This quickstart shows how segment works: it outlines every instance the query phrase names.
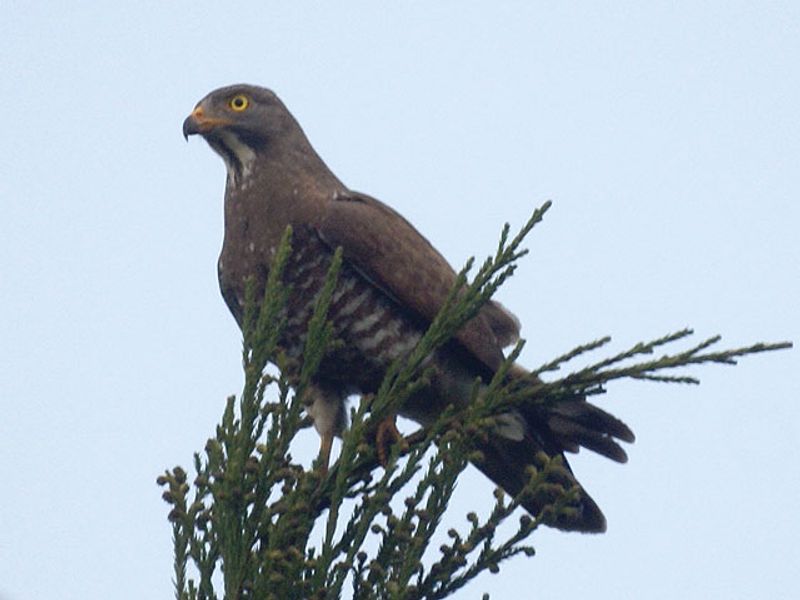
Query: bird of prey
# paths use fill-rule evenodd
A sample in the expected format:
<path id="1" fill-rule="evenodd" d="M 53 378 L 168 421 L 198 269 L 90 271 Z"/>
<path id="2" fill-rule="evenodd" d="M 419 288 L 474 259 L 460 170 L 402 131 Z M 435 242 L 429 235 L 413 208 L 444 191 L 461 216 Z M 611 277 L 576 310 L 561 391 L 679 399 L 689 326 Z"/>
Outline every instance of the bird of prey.
<path id="1" fill-rule="evenodd" d="M 391 363 L 410 354 L 443 303 L 457 276 L 443 256 L 405 219 L 384 203 L 346 187 L 315 152 L 300 126 L 275 93 L 265 88 L 242 84 L 216 89 L 202 99 L 183 123 L 183 136 L 200 134 L 223 159 L 227 170 L 224 213 L 224 240 L 218 264 L 219 284 L 226 303 L 241 328 L 244 310 L 246 282 L 252 278 L 262 290 L 286 226 L 293 226 L 292 251 L 283 275 L 289 289 L 286 324 L 280 339 L 280 350 L 300 361 L 310 315 L 337 247 L 342 247 L 344 260 L 328 314 L 336 338 L 342 340 L 327 352 L 313 381 L 308 410 L 321 437 L 321 451 L 326 461 L 334 435 L 340 435 L 346 425 L 345 401 L 349 395 L 375 393 Z M 635 436 L 624 423 L 580 397 L 550 405 L 522 406 L 502 416 L 494 433 L 476 444 L 484 458 L 475 466 L 510 494 L 517 495 L 528 481 L 527 469 L 539 451 L 555 457 L 583 446 L 622 463 L 628 458 L 616 439 L 632 442 Z M 431 423 L 448 405 L 464 406 L 471 397 L 474 381 L 479 377 L 488 382 L 504 360 L 503 348 L 519 339 L 519 321 L 497 302 L 490 302 L 428 361 L 433 373 L 429 383 L 405 403 L 399 413 L 423 425 Z M 604 532 L 606 520 L 593 499 L 576 483 L 567 464 L 565 471 L 579 493 L 576 512 L 547 523 L 562 530 Z M 541 511 L 541 501 L 534 498 L 522 504 L 534 516 Z"/>

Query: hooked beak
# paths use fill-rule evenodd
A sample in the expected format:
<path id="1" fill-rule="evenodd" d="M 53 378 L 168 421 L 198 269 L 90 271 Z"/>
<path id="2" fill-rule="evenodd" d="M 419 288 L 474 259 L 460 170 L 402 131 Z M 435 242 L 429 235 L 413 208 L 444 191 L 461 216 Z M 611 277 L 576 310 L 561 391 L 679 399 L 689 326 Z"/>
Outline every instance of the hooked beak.
<path id="1" fill-rule="evenodd" d="M 206 134 L 217 127 L 231 125 L 232 121 L 222 118 L 206 117 L 202 106 L 197 106 L 188 117 L 184 120 L 182 129 L 184 138 L 188 141 L 188 136 L 196 134 Z"/>

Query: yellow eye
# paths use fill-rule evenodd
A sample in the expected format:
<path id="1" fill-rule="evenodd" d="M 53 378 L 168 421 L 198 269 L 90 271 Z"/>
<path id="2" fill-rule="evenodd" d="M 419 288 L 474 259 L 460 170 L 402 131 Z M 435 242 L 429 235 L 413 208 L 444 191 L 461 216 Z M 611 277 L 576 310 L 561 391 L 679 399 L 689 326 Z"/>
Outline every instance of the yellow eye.
<path id="1" fill-rule="evenodd" d="M 249 105 L 249 101 L 248 97 L 242 94 L 239 94 L 230 99 L 229 104 L 228 102 L 230 108 L 235 111 L 238 112 L 244 111 Z"/>

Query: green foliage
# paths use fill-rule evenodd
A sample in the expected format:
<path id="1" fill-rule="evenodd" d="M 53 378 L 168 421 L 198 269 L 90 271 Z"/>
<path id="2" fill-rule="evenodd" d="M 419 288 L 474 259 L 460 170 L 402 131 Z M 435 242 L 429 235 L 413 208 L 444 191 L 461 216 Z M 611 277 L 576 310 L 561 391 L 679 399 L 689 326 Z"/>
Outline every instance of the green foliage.
<path id="1" fill-rule="evenodd" d="M 530 482 L 517 498 L 507 499 L 498 489 L 490 515 L 483 520 L 470 511 L 463 531 L 449 530 L 439 550 L 430 548 L 458 479 L 470 459 L 477 458 L 471 441 L 484 436 L 495 425 L 494 417 L 518 402 L 553 402 L 568 394 L 601 392 L 608 381 L 625 378 L 697 384 L 693 377 L 668 374 L 671 369 L 708 362 L 730 364 L 743 355 L 785 348 L 791 344 L 759 344 L 729 351 L 708 351 L 720 338 L 711 338 L 684 351 L 639 363 L 630 361 L 692 334 L 688 329 L 635 347 L 551 382 L 533 386 L 505 376 L 522 348 L 521 342 L 479 398 L 477 383 L 469 409 L 460 413 L 445 411 L 434 425 L 407 436 L 405 445 L 395 444 L 386 466 L 379 468 L 373 441 L 377 424 L 393 413 L 427 380 L 423 360 L 472 317 L 514 270 L 518 259 L 526 253 L 519 244 L 549 208 L 549 202 L 536 211 L 520 233 L 509 241 L 509 227 L 504 228 L 495 256 L 486 259 L 469 285 L 466 279 L 472 260 L 459 275 L 457 284 L 433 324 L 407 360 L 391 367 L 375 397 L 365 397 L 351 413 L 351 426 L 344 434 L 339 458 L 327 473 L 317 466 L 309 468 L 292 459 L 290 444 L 309 422 L 303 416 L 303 395 L 327 347 L 335 342 L 326 315 L 341 264 L 341 252 L 337 252 L 309 328 L 300 379 L 290 382 L 285 375 L 287 363 L 277 344 L 285 319 L 286 290 L 281 277 L 290 251 L 290 229 L 279 247 L 260 306 L 251 285 L 244 322 L 244 388 L 239 400 L 229 397 L 221 421 L 202 454 L 195 454 L 193 483 L 179 466 L 157 478 L 169 505 L 175 556 L 175 589 L 178 600 L 269 598 L 445 598 L 485 571 L 496 572 L 503 561 L 520 554 L 532 556 L 535 550 L 525 542 L 536 529 L 571 508 L 576 490 L 553 485 L 551 476 L 563 468 L 561 460 L 540 456 L 539 469 L 530 468 Z M 514 525 L 513 516 L 523 497 L 545 491 L 552 502 L 536 519 L 523 513 Z M 534 371 L 538 374 L 553 372 L 577 356 L 598 349 L 610 340 L 605 338 L 577 348 Z M 277 363 L 278 377 L 264 373 L 268 360 Z"/>

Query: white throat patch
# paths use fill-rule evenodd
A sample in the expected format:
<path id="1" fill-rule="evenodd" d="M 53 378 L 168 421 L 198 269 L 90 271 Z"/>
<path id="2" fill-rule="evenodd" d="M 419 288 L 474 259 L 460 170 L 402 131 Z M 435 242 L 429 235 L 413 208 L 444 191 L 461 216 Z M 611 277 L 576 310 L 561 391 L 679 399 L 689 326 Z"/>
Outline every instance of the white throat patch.
<path id="1" fill-rule="evenodd" d="M 220 136 L 223 144 L 234 156 L 235 160 L 238 164 L 233 163 L 230 156 L 222 155 L 228 174 L 228 185 L 246 185 L 246 183 L 252 173 L 252 168 L 256 155 L 252 148 L 246 144 L 242 142 L 236 134 L 230 131 L 223 131 Z"/>

